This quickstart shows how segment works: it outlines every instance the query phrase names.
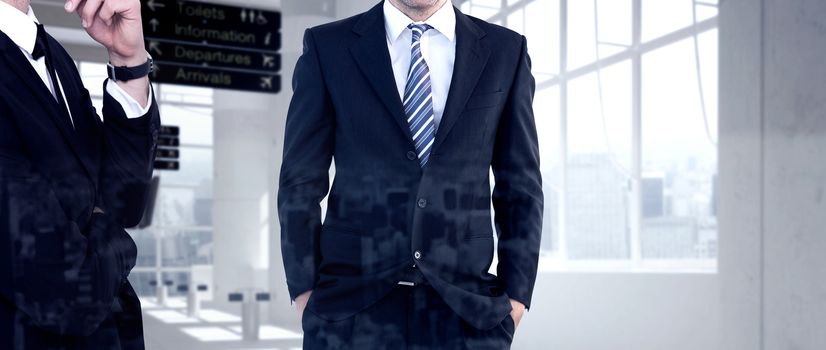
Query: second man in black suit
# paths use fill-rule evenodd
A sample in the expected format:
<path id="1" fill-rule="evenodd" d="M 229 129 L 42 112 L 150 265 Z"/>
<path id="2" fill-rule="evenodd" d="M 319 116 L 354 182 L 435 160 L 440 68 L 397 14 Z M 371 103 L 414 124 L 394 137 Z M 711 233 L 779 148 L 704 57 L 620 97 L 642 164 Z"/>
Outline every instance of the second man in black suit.
<path id="1" fill-rule="evenodd" d="M 532 107 L 534 87 L 525 37 L 509 30 L 463 14 L 446 0 L 386 0 L 366 13 L 306 30 L 303 53 L 296 66 L 293 81 L 294 93 L 288 114 L 278 202 L 282 233 L 282 251 L 290 294 L 302 316 L 305 349 L 508 349 L 525 308 L 529 307 L 537 270 L 543 206 L 538 144 Z M 498 243 L 496 274 L 489 273 L 494 254 L 494 224 Z M 327 171 L 334 157 L 336 171 L 331 190 Z M 323 225 L 319 203 L 330 192 Z M 491 194 L 489 171 L 493 170 L 495 185 Z M 491 221 L 491 203 L 496 214 Z"/>
<path id="2" fill-rule="evenodd" d="M 66 11 L 80 15 L 80 21 L 90 36 L 109 50 L 110 78 L 104 84 L 102 119 L 98 116 L 71 57 L 37 20 L 27 0 L 0 0 L 0 349 L 20 350 L 63 349 L 114 350 L 144 348 L 140 302 L 127 277 L 136 260 L 136 246 L 124 228 L 138 224 L 143 212 L 146 188 L 151 176 L 160 115 L 151 93 L 148 77 L 151 62 L 144 48 L 139 2 L 135 0 L 70 0 L 65 3 Z"/>

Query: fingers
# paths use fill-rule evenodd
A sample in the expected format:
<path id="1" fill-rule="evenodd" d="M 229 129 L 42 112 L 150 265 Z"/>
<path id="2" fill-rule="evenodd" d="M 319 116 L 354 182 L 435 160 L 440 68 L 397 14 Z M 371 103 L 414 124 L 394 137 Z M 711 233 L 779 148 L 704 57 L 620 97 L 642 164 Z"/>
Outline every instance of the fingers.
<path id="1" fill-rule="evenodd" d="M 112 25 L 116 15 L 129 13 L 133 4 L 139 8 L 139 2 L 122 0 L 66 0 L 64 8 L 67 12 L 77 12 L 82 22 L 83 27 L 87 28 L 93 24 L 97 16 L 108 26 Z"/>
<path id="2" fill-rule="evenodd" d="M 79 0 L 66 0 L 64 7 L 64 8 L 67 13 L 71 13 L 75 11 L 81 1 Z"/>
<path id="3" fill-rule="evenodd" d="M 103 0 L 84 0 L 77 8 L 77 12 L 81 19 L 82 26 L 85 28 L 91 26 L 95 19 L 97 13 L 103 3 Z"/>
<path id="4" fill-rule="evenodd" d="M 113 21 L 114 17 L 118 10 L 116 7 L 119 2 L 108 0 L 103 3 L 98 14 L 98 17 L 101 18 L 106 25 L 111 26 Z"/>

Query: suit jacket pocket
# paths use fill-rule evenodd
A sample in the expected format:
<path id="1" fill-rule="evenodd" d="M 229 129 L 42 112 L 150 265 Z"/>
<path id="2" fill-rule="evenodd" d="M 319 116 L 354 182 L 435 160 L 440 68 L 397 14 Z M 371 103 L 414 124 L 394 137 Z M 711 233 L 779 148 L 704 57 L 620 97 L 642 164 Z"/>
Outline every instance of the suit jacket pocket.
<path id="1" fill-rule="evenodd" d="M 326 225 L 322 227 L 319 248 L 321 257 L 326 273 L 332 273 L 338 275 L 351 275 L 357 273 L 366 265 L 375 263 L 377 256 L 373 253 L 371 249 L 373 242 L 372 238 L 364 235 L 351 228 L 346 228 L 336 225 Z"/>
<path id="2" fill-rule="evenodd" d="M 493 230 L 491 220 L 489 216 L 474 216 L 469 219 L 466 232 L 464 236 L 465 240 L 489 239 L 493 240 Z"/>
<path id="3" fill-rule="evenodd" d="M 466 105 L 466 110 L 478 109 L 492 107 L 499 105 L 502 101 L 505 93 L 501 91 L 496 92 L 479 94 L 471 96 L 468 101 Z"/>
<path id="4" fill-rule="evenodd" d="M 336 233 L 339 233 L 356 236 L 363 236 L 363 230 L 359 228 L 354 227 L 337 223 L 324 223 L 322 226 L 322 232 L 332 231 Z"/>

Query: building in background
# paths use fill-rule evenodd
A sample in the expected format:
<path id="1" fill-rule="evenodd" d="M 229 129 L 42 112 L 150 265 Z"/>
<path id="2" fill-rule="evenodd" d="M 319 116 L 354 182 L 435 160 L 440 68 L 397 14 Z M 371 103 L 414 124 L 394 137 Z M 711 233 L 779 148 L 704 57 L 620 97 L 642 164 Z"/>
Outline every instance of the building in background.
<path id="1" fill-rule="evenodd" d="M 628 198 L 627 177 L 608 155 L 604 154 L 574 156 L 570 161 L 568 169 L 567 229 L 568 259 L 625 259 L 629 258 Z"/>

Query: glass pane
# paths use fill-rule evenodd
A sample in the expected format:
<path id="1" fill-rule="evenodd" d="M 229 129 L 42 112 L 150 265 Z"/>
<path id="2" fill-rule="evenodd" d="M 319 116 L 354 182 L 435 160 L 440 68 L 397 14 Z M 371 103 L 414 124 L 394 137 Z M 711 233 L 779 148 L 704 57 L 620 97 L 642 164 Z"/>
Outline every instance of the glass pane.
<path id="1" fill-rule="evenodd" d="M 474 7 L 486 7 L 491 8 L 498 9 L 501 7 L 502 1 L 500 0 L 471 0 L 470 2 L 472 3 Z"/>
<path id="2" fill-rule="evenodd" d="M 150 282 L 156 280 L 156 272 L 143 272 L 133 271 L 129 274 L 128 279 L 130 283 L 136 292 L 139 297 L 156 297 L 156 288 L 150 284 Z"/>
<path id="3" fill-rule="evenodd" d="M 209 149 L 185 147 L 180 147 L 180 171 L 157 171 L 164 184 L 171 185 L 190 185 L 194 186 L 201 185 L 212 180 L 213 174 L 213 150 Z"/>
<path id="4" fill-rule="evenodd" d="M 568 95 L 568 149 L 570 155 L 609 153 L 623 169 L 631 169 L 631 62 L 627 60 L 621 62 L 575 79 L 570 81 Z"/>
<path id="5" fill-rule="evenodd" d="M 581 0 L 581 1 L 568 1 L 568 69 L 574 69 L 595 61 L 599 58 L 607 57 L 627 49 L 632 40 L 632 9 L 630 0 Z"/>
<path id="6" fill-rule="evenodd" d="M 624 61 L 598 72 L 591 73 L 571 81 L 569 85 L 568 124 L 567 138 L 569 155 L 568 162 L 566 232 L 568 257 L 572 259 L 621 259 L 629 257 L 629 228 L 628 224 L 629 210 L 629 188 L 631 153 L 631 66 L 629 61 Z"/>
<path id="7" fill-rule="evenodd" d="M 543 184 L 544 201 L 543 231 L 541 245 L 543 251 L 550 252 L 558 250 L 559 222 L 558 214 L 559 210 L 559 196 L 561 183 L 560 122 L 559 90 L 558 85 L 537 91 L 534 102 L 534 110 L 539 142 L 541 160 L 540 161 Z"/>
<path id="8" fill-rule="evenodd" d="M 92 97 L 99 97 L 103 96 L 103 85 L 107 77 L 106 64 L 87 62 L 80 62 L 79 70 L 84 87 L 87 89 Z"/>
<path id="9" fill-rule="evenodd" d="M 167 267 L 187 267 L 196 264 L 211 264 L 212 260 L 212 247 L 213 237 L 211 229 L 197 229 L 193 230 L 177 229 L 164 230 L 164 236 L 162 244 L 162 266 Z"/>
<path id="10" fill-rule="evenodd" d="M 481 19 L 486 20 L 489 18 L 494 16 L 500 12 L 502 2 L 499 0 L 470 0 L 471 5 L 470 14 Z"/>
<path id="11" fill-rule="evenodd" d="M 164 125 L 180 126 L 180 143 L 184 145 L 213 145 L 213 112 L 212 108 L 206 107 L 197 107 L 163 104 L 161 107 L 161 114 Z"/>
<path id="12" fill-rule="evenodd" d="M 135 242 L 137 247 L 137 256 L 136 267 L 152 267 L 156 266 L 156 238 L 154 232 L 150 229 L 132 229 L 127 231 Z"/>
<path id="13" fill-rule="evenodd" d="M 520 9 L 510 13 L 507 17 L 507 26 L 508 28 L 517 32 L 523 35 L 525 34 L 525 14 L 524 9 Z"/>
<path id="14" fill-rule="evenodd" d="M 174 187 L 166 186 L 162 180 L 158 195 L 154 214 L 153 225 L 164 227 L 203 226 L 209 226 L 212 224 L 211 211 L 212 202 L 211 191 L 201 187 L 211 186 L 211 182 L 205 182 L 204 186 L 190 187 Z"/>
<path id="15" fill-rule="evenodd" d="M 209 88 L 196 87 L 168 84 L 163 84 L 159 90 L 160 100 L 163 102 L 173 102 L 210 105 L 213 103 L 213 89 Z"/>
<path id="16" fill-rule="evenodd" d="M 643 221 L 641 233 L 643 258 L 716 258 L 717 226 L 714 209 L 717 168 L 716 125 L 716 104 L 716 76 L 717 67 L 716 30 L 703 35 L 700 65 L 702 71 L 698 74 L 695 56 L 693 37 L 643 55 L 642 98 Z M 703 78 L 702 86 L 707 89 L 701 97 L 698 76 Z"/>
<path id="17" fill-rule="evenodd" d="M 699 3 L 695 5 L 696 13 L 696 21 L 700 22 L 710 18 L 716 17 L 718 14 L 718 8 L 715 4 L 711 4 L 711 0 L 703 3 Z"/>
<path id="18" fill-rule="evenodd" d="M 642 41 L 648 41 L 689 26 L 693 23 L 692 10 L 692 6 L 693 0 L 642 0 Z"/>
<path id="19" fill-rule="evenodd" d="M 632 5 L 631 0 L 599 0 L 597 3 L 598 28 L 599 52 L 599 57 L 604 58 L 625 50 L 632 44 Z"/>
<path id="20" fill-rule="evenodd" d="M 535 74 L 558 74 L 560 53 L 559 48 L 559 0 L 543 0 L 529 3 L 525 8 L 525 34 L 528 39 L 529 53 L 532 60 L 532 69 Z M 537 81 L 541 81 L 538 76 Z"/>
<path id="21" fill-rule="evenodd" d="M 568 10 L 567 66 L 569 70 L 574 69 L 595 61 L 597 57 L 596 53 L 595 14 L 594 1 L 586 0 L 568 1 Z"/>
<path id="22" fill-rule="evenodd" d="M 172 285 L 168 287 L 168 296 L 173 297 L 185 297 L 187 293 L 178 291 L 178 286 L 185 285 L 189 284 L 189 272 L 164 272 L 162 275 L 164 281 L 171 281 Z M 171 302 L 170 305 L 176 306 L 177 303 Z M 185 304 L 182 305 L 185 306 Z"/>
<path id="23" fill-rule="evenodd" d="M 718 56 L 718 29 L 713 29 L 698 35 L 698 49 L 703 92 L 705 107 L 705 111 L 708 117 L 708 122 L 709 132 L 716 142 L 718 133 Z"/>

